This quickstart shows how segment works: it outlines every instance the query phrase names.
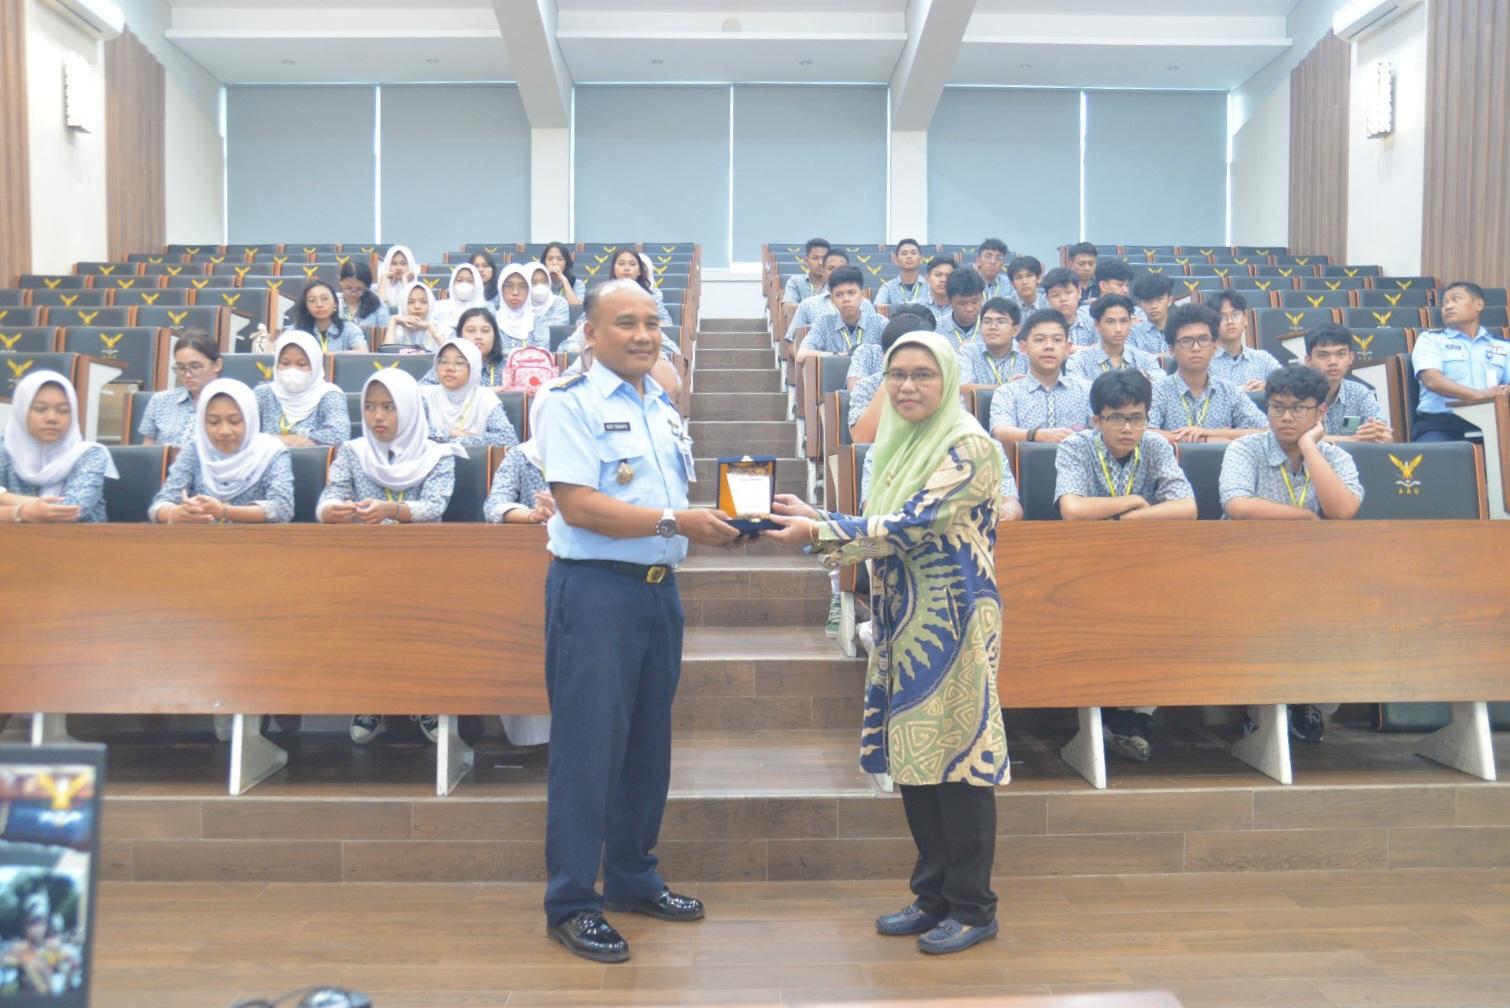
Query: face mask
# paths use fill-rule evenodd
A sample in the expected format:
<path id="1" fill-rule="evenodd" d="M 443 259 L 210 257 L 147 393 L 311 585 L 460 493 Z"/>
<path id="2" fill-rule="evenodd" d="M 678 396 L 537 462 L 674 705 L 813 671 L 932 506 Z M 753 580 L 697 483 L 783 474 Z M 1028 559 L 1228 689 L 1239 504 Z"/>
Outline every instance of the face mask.
<path id="1" fill-rule="evenodd" d="M 537 307 L 542 307 L 550 301 L 553 295 L 551 288 L 548 284 L 538 284 L 532 287 L 530 297 L 531 303 Z"/>
<path id="2" fill-rule="evenodd" d="M 283 390 L 291 394 L 299 394 L 309 389 L 316 380 L 316 376 L 312 370 L 305 370 L 295 367 L 279 368 L 275 373 L 275 382 Z"/>
<path id="3" fill-rule="evenodd" d="M 454 298 L 461 301 L 470 301 L 475 293 L 475 285 L 470 283 L 460 282 L 453 286 L 452 291 Z"/>

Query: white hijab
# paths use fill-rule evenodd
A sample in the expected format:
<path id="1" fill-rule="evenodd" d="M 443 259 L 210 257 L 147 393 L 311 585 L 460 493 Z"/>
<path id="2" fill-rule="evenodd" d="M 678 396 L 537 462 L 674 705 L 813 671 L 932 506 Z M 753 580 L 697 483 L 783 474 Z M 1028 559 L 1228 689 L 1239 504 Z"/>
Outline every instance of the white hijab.
<path id="1" fill-rule="evenodd" d="M 477 268 L 469 263 L 461 263 L 453 268 L 448 287 L 448 300 L 454 307 L 454 313 L 457 317 L 464 311 L 473 307 L 489 307 L 483 288 L 484 286 Z M 471 299 L 463 300 L 458 298 L 455 292 L 458 276 L 464 270 L 469 272 L 473 279 L 473 292 Z"/>
<path id="2" fill-rule="evenodd" d="M 381 300 L 392 305 L 392 296 L 398 289 L 407 293 L 406 289 L 409 283 L 418 280 L 418 264 L 411 249 L 403 245 L 394 245 L 385 253 L 377 280 L 377 291 Z M 409 280 L 401 281 L 395 286 L 390 285 L 389 275 L 392 259 L 396 253 L 403 253 L 408 263 L 408 274 Z"/>
<path id="3" fill-rule="evenodd" d="M 651 291 L 658 289 L 658 284 L 655 270 L 649 256 L 642 252 L 636 253 L 641 263 L 644 277 L 645 277 Z"/>
<path id="4" fill-rule="evenodd" d="M 432 423 L 447 432 L 463 427 L 470 435 L 486 432 L 489 417 L 498 400 L 496 394 L 481 388 L 482 366 L 481 353 L 473 343 L 460 337 L 454 337 L 445 341 L 435 355 L 437 372 L 441 354 L 447 347 L 455 347 L 462 353 L 469 367 L 469 374 L 465 385 L 454 392 L 439 384 L 419 386 L 420 391 Z"/>
<path id="5" fill-rule="evenodd" d="M 59 496 L 72 470 L 85 453 L 98 446 L 96 442 L 84 441 L 80 433 L 76 392 L 68 379 L 57 371 L 41 370 L 29 374 L 17 384 L 12 395 L 12 407 L 5 431 L 4 446 L 16 475 L 21 481 L 40 487 L 40 496 Z M 29 430 L 27 420 L 34 398 L 42 386 L 53 382 L 62 388 L 70 406 L 69 428 L 58 442 L 48 445 L 37 440 Z M 106 476 L 112 479 L 120 477 L 107 453 Z"/>
<path id="6" fill-rule="evenodd" d="M 382 368 L 368 378 L 363 386 L 363 402 L 368 387 L 375 382 L 382 383 L 394 400 L 397 416 L 397 429 L 393 440 L 386 443 L 377 439 L 365 424 L 361 437 L 345 442 L 354 452 L 365 475 L 379 485 L 394 491 L 406 491 L 422 483 L 444 455 L 466 456 L 466 449 L 456 444 L 439 444 L 428 439 L 423 400 L 416 380 L 406 372 L 395 368 Z"/>
<path id="7" fill-rule="evenodd" d="M 532 284 L 532 268 L 535 264 L 510 263 L 501 270 L 498 276 L 499 305 L 496 317 L 500 333 L 518 341 L 528 342 L 534 332 L 536 311 L 527 295 L 519 309 L 511 309 L 504 298 L 503 287 L 507 277 L 518 274 L 524 281 L 527 288 Z"/>
<path id="8" fill-rule="evenodd" d="M 543 411 L 542 406 L 546 399 L 552 394 L 553 390 L 550 385 L 542 385 L 533 395 L 529 416 L 530 439 L 519 444 L 514 450 L 522 453 L 527 461 L 536 468 L 543 471 L 543 460 L 538 439 Z"/>
<path id="9" fill-rule="evenodd" d="M 199 481 L 206 493 L 220 500 L 230 500 L 248 491 L 258 483 L 275 457 L 288 450 L 276 436 L 260 432 L 260 413 L 253 390 L 239 380 L 222 378 L 213 381 L 202 390 L 197 403 L 194 437 L 199 461 Z M 206 417 L 209 404 L 218 394 L 231 398 L 241 412 L 245 426 L 241 443 L 234 453 L 223 453 L 212 445 L 206 430 Z M 307 339 L 307 334 L 297 333 Z"/>
<path id="10" fill-rule="evenodd" d="M 274 344 L 274 374 L 270 386 L 289 426 L 298 424 L 314 413 L 323 397 L 331 390 L 340 391 L 338 387 L 325 380 L 324 355 L 317 340 L 311 334 L 298 330 L 286 330 Z M 283 372 L 277 369 L 277 362 L 284 348 L 291 345 L 300 349 L 307 355 L 312 379 L 302 391 L 293 391 L 279 379 Z M 203 403 L 203 392 L 199 400 Z"/>

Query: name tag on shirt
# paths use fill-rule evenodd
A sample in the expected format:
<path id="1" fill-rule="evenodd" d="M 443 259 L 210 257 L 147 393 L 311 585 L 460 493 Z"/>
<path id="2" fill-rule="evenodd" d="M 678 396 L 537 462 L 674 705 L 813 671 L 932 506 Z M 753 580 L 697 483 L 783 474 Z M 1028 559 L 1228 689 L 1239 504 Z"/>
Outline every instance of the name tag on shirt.
<path id="1" fill-rule="evenodd" d="M 605 422 L 604 429 L 607 432 L 618 432 L 631 430 L 631 425 L 627 422 Z"/>
<path id="2" fill-rule="evenodd" d="M 1468 356 L 1467 349 L 1459 345 L 1447 344 L 1442 349 L 1442 356 L 1444 360 L 1466 360 Z"/>

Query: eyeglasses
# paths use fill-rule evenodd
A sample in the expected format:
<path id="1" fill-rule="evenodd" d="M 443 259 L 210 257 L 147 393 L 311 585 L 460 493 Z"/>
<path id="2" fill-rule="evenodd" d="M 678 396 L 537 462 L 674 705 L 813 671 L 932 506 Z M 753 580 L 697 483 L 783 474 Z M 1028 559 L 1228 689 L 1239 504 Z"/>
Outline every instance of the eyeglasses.
<path id="1" fill-rule="evenodd" d="M 1204 337 L 1186 337 L 1178 338 L 1173 342 L 1176 348 L 1187 350 L 1208 347 L 1212 345 L 1214 341 L 1210 336 Z"/>
<path id="2" fill-rule="evenodd" d="M 940 372 L 932 370 L 921 369 L 914 371 L 890 370 L 885 373 L 885 378 L 888 383 L 895 386 L 905 385 L 909 380 L 916 385 L 928 384 L 940 380 L 942 376 Z"/>
<path id="3" fill-rule="evenodd" d="M 1319 409 L 1318 404 L 1285 403 L 1269 402 L 1266 408 L 1269 416 L 1277 418 L 1288 416 L 1300 418 Z"/>
<path id="4" fill-rule="evenodd" d="M 1236 323 L 1244 320 L 1244 313 L 1240 312 L 1228 312 L 1220 315 L 1220 321 L 1224 323 Z"/>
<path id="5" fill-rule="evenodd" d="M 1098 416 L 1103 425 L 1122 428 L 1137 429 L 1146 427 L 1149 423 L 1149 418 L 1146 414 L 1136 415 L 1129 415 L 1117 413 Z"/>
<path id="6" fill-rule="evenodd" d="M 179 376 L 187 376 L 196 375 L 208 369 L 206 365 L 197 363 L 186 365 L 172 365 L 172 371 Z"/>
<path id="7" fill-rule="evenodd" d="M 1009 317 L 992 315 L 982 317 L 981 322 L 982 326 L 988 328 L 1000 328 L 1009 326 L 1013 323 Z"/>

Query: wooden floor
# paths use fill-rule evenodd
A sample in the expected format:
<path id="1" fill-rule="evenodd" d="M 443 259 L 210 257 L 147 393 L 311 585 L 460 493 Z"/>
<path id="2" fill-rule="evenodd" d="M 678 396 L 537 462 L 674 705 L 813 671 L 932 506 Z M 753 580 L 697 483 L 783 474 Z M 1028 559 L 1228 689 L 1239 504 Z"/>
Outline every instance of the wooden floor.
<path id="1" fill-rule="evenodd" d="M 952 958 L 925 958 L 908 939 L 884 938 L 873 932 L 871 918 L 906 902 L 905 880 L 886 876 L 871 882 L 699 884 L 694 891 L 709 903 L 708 920 L 686 926 L 621 917 L 634 957 L 626 964 L 601 966 L 573 958 L 544 938 L 539 885 L 102 884 L 96 1005 L 108 1008 L 205 1008 L 322 981 L 348 984 L 374 996 L 379 1008 L 475 1008 L 530 1005 L 768 1005 L 952 995 L 1167 989 L 1188 1007 L 1502 1006 L 1510 1001 L 1510 870 L 1479 869 L 997 879 L 1002 933 L 998 940 Z"/>

